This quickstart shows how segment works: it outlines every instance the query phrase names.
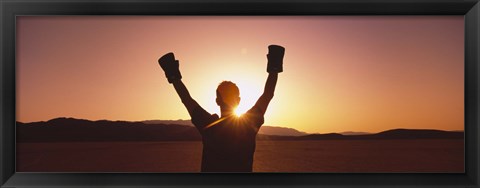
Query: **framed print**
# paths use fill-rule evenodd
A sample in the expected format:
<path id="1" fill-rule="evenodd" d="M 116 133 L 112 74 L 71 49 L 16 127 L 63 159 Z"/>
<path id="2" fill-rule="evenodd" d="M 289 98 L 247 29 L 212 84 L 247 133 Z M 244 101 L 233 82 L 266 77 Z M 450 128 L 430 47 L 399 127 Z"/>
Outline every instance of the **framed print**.
<path id="1" fill-rule="evenodd" d="M 425 186 L 478 187 L 478 102 L 479 8 L 478 1 L 326 1 L 213 1 L 207 2 L 185 1 L 20 1 L 2 1 L 2 52 L 1 174 L 1 187 L 60 186 L 64 187 L 151 186 L 191 187 L 219 185 L 229 187 L 243 186 L 326 187 L 383 186 L 420 187 Z"/>

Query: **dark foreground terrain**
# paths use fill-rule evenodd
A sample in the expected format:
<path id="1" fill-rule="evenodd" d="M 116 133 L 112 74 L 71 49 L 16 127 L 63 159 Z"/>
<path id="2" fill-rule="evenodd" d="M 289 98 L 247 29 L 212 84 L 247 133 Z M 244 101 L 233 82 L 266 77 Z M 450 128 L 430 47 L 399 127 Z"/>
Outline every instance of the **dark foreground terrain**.
<path id="1" fill-rule="evenodd" d="M 254 162 L 254 172 L 260 172 L 464 172 L 464 139 L 387 139 L 385 140 L 328 140 L 258 141 Z M 40 143 L 30 142 L 17 143 L 17 172 L 23 172 L 199 172 L 200 168 L 202 143 L 198 141 L 150 141 L 148 142 L 44 142 Z"/>

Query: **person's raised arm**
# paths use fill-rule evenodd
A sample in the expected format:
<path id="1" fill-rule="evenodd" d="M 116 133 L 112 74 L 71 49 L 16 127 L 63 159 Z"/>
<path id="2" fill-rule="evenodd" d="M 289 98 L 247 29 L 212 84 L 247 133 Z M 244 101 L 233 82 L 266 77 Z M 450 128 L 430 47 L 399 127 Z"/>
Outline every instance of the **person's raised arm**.
<path id="1" fill-rule="evenodd" d="M 267 48 L 269 49 L 269 53 L 267 55 L 268 62 L 267 67 L 267 72 L 269 73 L 265 86 L 264 91 L 260 98 L 258 100 L 255 105 L 258 109 L 262 115 L 264 115 L 269 104 L 274 95 L 274 93 L 276 85 L 278 78 L 278 73 L 283 72 L 283 61 L 284 53 L 285 49 L 281 46 L 275 45 L 271 45 Z"/>
<path id="2" fill-rule="evenodd" d="M 194 109 L 198 106 L 198 104 L 190 95 L 187 88 L 186 87 L 181 80 L 182 77 L 179 68 L 179 61 L 175 59 L 174 54 L 172 53 L 167 53 L 158 60 L 159 63 L 161 67 L 164 71 L 169 83 L 173 85 L 176 91 L 182 102 L 187 109 L 190 115 L 192 114 Z"/>

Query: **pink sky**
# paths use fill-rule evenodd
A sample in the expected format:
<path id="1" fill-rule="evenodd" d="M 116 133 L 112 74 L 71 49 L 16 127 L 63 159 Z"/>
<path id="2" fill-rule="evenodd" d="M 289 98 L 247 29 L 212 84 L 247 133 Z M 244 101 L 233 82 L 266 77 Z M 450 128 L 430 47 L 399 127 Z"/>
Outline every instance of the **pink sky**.
<path id="1" fill-rule="evenodd" d="M 101 119 L 134 121 L 153 119 L 189 119 L 188 113 L 156 62 L 159 57 L 168 52 L 173 52 L 179 61 L 184 82 L 197 102 L 212 113 L 220 112 L 215 103 L 215 88 L 222 80 L 231 80 L 239 85 L 242 99 L 240 109 L 249 109 L 261 94 L 267 76 L 265 55 L 269 44 L 277 44 L 285 47 L 284 72 L 280 74 L 275 95 L 265 117 L 265 125 L 289 127 L 308 132 L 321 132 L 364 131 L 375 132 L 396 128 L 421 128 L 451 130 L 463 130 L 464 98 L 464 16 L 354 16 L 241 17 L 193 16 L 30 16 L 17 18 L 17 120 L 22 122 L 43 121 L 58 117 L 71 117 L 95 120 Z"/>

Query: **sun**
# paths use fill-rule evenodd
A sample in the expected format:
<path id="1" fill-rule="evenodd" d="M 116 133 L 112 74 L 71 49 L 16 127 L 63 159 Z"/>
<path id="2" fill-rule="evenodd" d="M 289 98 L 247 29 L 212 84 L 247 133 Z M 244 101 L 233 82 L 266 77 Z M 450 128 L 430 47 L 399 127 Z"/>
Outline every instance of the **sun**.
<path id="1" fill-rule="evenodd" d="M 239 89 L 240 93 L 240 100 L 239 104 L 235 110 L 233 111 L 235 116 L 239 117 L 253 107 L 263 92 L 266 76 L 263 71 L 264 67 L 252 67 L 248 65 L 243 64 L 240 66 L 233 66 L 218 70 L 219 75 L 214 75 L 214 77 L 207 77 L 212 80 L 211 88 L 209 93 L 205 93 L 205 98 L 211 101 L 215 101 L 216 94 L 215 92 L 218 86 L 221 81 L 230 81 L 236 84 Z M 210 102 L 209 111 L 221 113 L 218 105 L 214 102 Z M 257 71 L 259 69 L 262 71 Z"/>
<path id="2" fill-rule="evenodd" d="M 240 102 L 238 107 L 234 110 L 234 114 L 238 117 L 245 113 L 251 108 L 254 106 L 260 96 L 262 91 L 263 91 L 261 87 L 256 85 L 255 83 L 250 82 L 246 82 L 243 80 L 239 79 L 236 83 L 239 88 L 240 92 Z"/>
<path id="3" fill-rule="evenodd" d="M 234 111 L 234 115 L 237 117 L 239 117 L 243 115 L 245 113 L 243 112 L 242 112 L 238 109 L 240 108 L 236 108 Z"/>

